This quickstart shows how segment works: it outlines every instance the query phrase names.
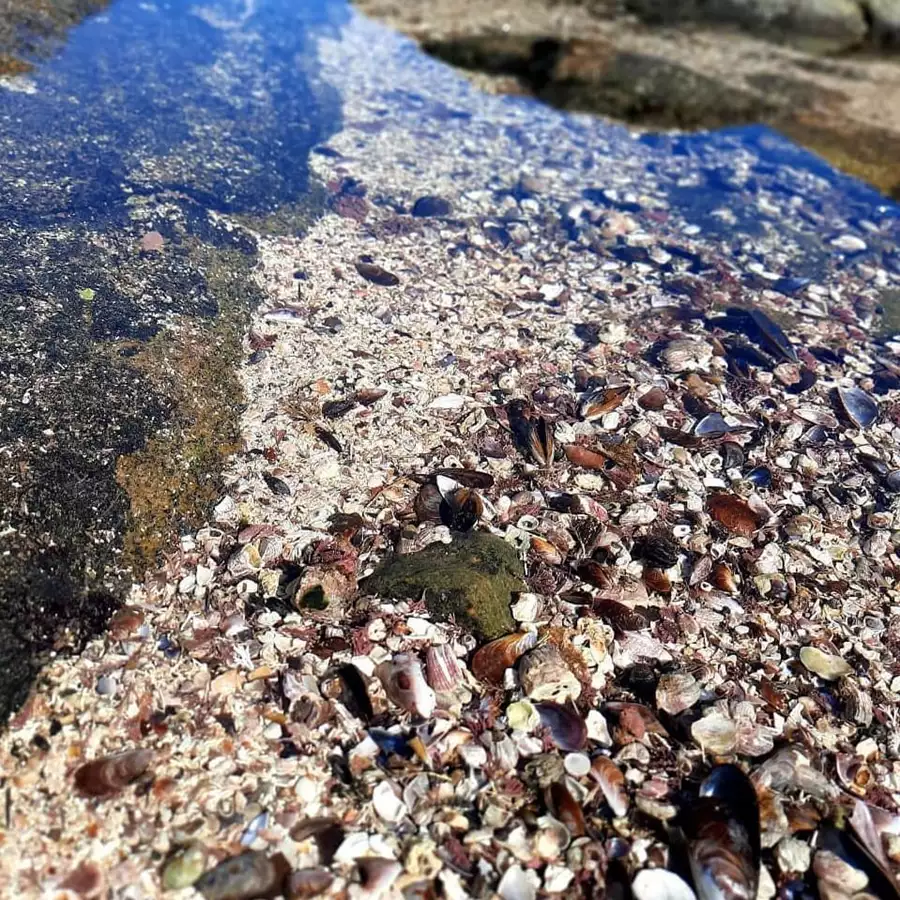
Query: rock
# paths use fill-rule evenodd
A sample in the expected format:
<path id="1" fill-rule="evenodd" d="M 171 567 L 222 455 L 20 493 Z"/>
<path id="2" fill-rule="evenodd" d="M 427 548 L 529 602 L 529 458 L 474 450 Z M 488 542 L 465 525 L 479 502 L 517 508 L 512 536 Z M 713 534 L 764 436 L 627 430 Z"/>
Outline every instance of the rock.
<path id="1" fill-rule="evenodd" d="M 880 46 L 894 48 L 900 45 L 900 0 L 867 0 L 865 7 L 870 19 L 869 39 Z"/>
<path id="2" fill-rule="evenodd" d="M 412 211 L 412 217 L 435 217 L 446 216 L 451 213 L 451 204 L 446 200 L 440 197 L 427 195 L 418 199 L 413 206 Z"/>
<path id="3" fill-rule="evenodd" d="M 833 51 L 850 48 L 861 43 L 867 35 L 866 21 L 861 5 L 853 0 L 750 0 L 626 0 L 626 7 L 640 16 L 647 22 L 656 24 L 689 21 L 737 26 L 750 32 L 783 42 L 812 46 L 821 51 Z"/>
<path id="4" fill-rule="evenodd" d="M 535 701 L 553 701 L 561 704 L 578 698 L 581 693 L 581 684 L 566 663 L 561 653 L 555 646 L 547 644 L 530 651 L 519 661 L 519 674 L 522 687 L 528 697 Z"/>
<path id="5" fill-rule="evenodd" d="M 458 624 L 471 629 L 479 639 L 491 640 L 514 631 L 516 627 L 510 609 L 512 594 L 525 591 L 522 564 L 514 548 L 501 538 L 479 532 L 456 534 L 451 544 L 434 543 L 415 553 L 395 557 L 384 564 L 362 584 L 363 591 L 389 599 L 423 599 L 432 616 L 439 621 L 455 620 Z"/>

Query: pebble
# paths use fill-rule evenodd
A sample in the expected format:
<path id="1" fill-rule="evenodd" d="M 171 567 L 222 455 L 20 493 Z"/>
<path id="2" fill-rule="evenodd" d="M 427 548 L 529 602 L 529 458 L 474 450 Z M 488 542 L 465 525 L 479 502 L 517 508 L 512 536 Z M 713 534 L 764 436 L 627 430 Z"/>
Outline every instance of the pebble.
<path id="1" fill-rule="evenodd" d="M 847 253 L 857 253 L 867 250 L 867 243 L 860 238 L 849 234 L 843 234 L 831 240 L 830 244 L 837 249 Z"/>

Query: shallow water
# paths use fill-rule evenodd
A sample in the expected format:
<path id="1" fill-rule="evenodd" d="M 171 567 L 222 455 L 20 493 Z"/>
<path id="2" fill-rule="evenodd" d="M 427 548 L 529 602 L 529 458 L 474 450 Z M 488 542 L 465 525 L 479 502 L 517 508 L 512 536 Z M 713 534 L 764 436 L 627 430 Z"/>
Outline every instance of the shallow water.
<path id="1" fill-rule="evenodd" d="M 379 120 L 400 124 L 411 138 L 436 131 L 460 149 L 459 166 L 490 170 L 483 187 L 501 197 L 524 190 L 509 156 L 491 157 L 501 135 L 535 171 L 571 167 L 579 188 L 560 205 L 560 227 L 578 232 L 596 209 L 646 214 L 645 227 L 657 222 L 670 259 L 650 259 L 624 240 L 615 254 L 633 264 L 629 277 L 667 279 L 683 270 L 724 272 L 746 284 L 797 294 L 810 280 L 831 286 L 850 276 L 874 284 L 888 302 L 900 276 L 900 207 L 765 128 L 749 127 L 711 134 L 633 136 L 622 127 L 546 109 L 529 100 L 484 97 L 451 70 L 420 53 L 411 42 L 360 20 L 344 0 L 151 3 L 121 0 L 72 31 L 65 46 L 35 71 L 0 88 L 0 142 L 4 166 L 0 189 L 0 368 L 5 374 L 0 389 L 0 497 L 4 554 L 0 570 L 0 715 L 20 701 L 44 654 L 55 645 L 73 645 L 100 628 L 130 581 L 122 561 L 140 563 L 155 546 L 149 532 L 173 534 L 215 493 L 214 471 L 234 436 L 224 424 L 240 402 L 227 385 L 201 434 L 184 425 L 208 414 L 191 406 L 192 396 L 227 382 L 246 310 L 260 298 L 249 275 L 256 247 L 246 224 L 271 232 L 300 232 L 334 194 L 310 177 L 309 154 L 324 153 L 345 112 L 372 109 L 374 134 Z M 193 352 L 166 342 L 175 322 L 198 330 L 197 346 L 221 340 L 221 370 L 210 364 L 200 374 L 171 364 Z M 401 146 L 382 148 L 371 164 L 396 170 L 414 188 L 428 179 L 429 159 Z M 190 477 L 165 481 L 159 497 L 145 481 L 165 455 L 185 452 Z M 120 461 L 180 427 L 189 437 L 167 442 L 135 472 Z M 155 230 L 164 237 L 163 252 L 140 250 L 141 237 Z M 831 244 L 839 236 L 859 237 L 866 249 L 851 254 Z M 321 40 L 330 42 L 331 68 L 322 65 Z M 402 198 L 376 197 L 374 201 L 402 210 Z M 500 241 L 511 220 L 500 215 L 496 233 Z M 202 480 L 205 492 L 195 504 L 188 497 Z"/>

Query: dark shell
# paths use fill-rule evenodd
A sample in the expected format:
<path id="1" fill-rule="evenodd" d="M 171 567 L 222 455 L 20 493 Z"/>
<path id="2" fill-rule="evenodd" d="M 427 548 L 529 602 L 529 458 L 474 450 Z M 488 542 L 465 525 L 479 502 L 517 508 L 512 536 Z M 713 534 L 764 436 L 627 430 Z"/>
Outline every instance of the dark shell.
<path id="1" fill-rule="evenodd" d="M 807 367 L 803 367 L 800 372 L 798 382 L 794 384 L 785 387 L 786 392 L 793 395 L 798 395 L 810 389 L 817 383 L 817 376 L 815 372 Z"/>
<path id="2" fill-rule="evenodd" d="M 664 426 L 658 426 L 657 430 L 661 439 L 668 442 L 684 447 L 693 448 L 699 447 L 703 443 L 703 439 L 689 432 Z"/>
<path id="3" fill-rule="evenodd" d="M 328 870 L 321 868 L 304 868 L 291 873 L 284 882 L 284 893 L 287 900 L 306 900 L 324 893 L 332 884 L 334 877 Z"/>
<path id="4" fill-rule="evenodd" d="M 737 429 L 732 428 L 725 420 L 721 414 L 716 411 L 705 416 L 696 423 L 693 430 L 694 435 L 698 437 L 710 439 L 715 439 L 726 435 Z"/>
<path id="5" fill-rule="evenodd" d="M 317 817 L 303 820 L 291 829 L 290 834 L 293 841 L 300 843 L 310 838 L 314 839 L 319 855 L 319 860 L 322 865 L 329 865 L 345 837 L 344 829 L 336 819 L 327 817 Z"/>
<path id="6" fill-rule="evenodd" d="M 646 410 L 657 411 L 662 409 L 665 405 L 667 397 L 665 392 L 661 387 L 655 386 L 640 396 L 637 401 L 639 406 Z"/>
<path id="7" fill-rule="evenodd" d="M 865 392 L 857 387 L 846 388 L 838 387 L 835 391 L 837 409 L 845 418 L 858 428 L 865 429 L 871 426 L 878 418 L 878 404 Z"/>
<path id="8" fill-rule="evenodd" d="M 572 837 L 579 837 L 585 835 L 585 821 L 582 809 L 563 782 L 556 782 L 548 787 L 545 791 L 545 802 L 552 815 L 566 827 Z"/>
<path id="9" fill-rule="evenodd" d="M 134 749 L 96 759 L 82 765 L 75 771 L 74 780 L 76 788 L 84 795 L 95 797 L 109 796 L 118 792 L 142 776 L 147 770 L 154 756 L 152 751 L 145 749 Z"/>
<path id="10" fill-rule="evenodd" d="M 292 492 L 290 486 L 282 479 L 268 473 L 263 473 L 262 477 L 266 484 L 273 493 L 277 495 L 290 496 Z"/>
<path id="11" fill-rule="evenodd" d="M 446 199 L 428 194 L 417 199 L 413 205 L 412 212 L 412 217 L 440 217 L 449 215 L 452 209 L 451 204 Z"/>
<path id="12" fill-rule="evenodd" d="M 885 866 L 879 862 L 852 831 L 828 825 L 819 829 L 816 838 L 816 851 L 829 851 L 852 867 L 865 873 L 870 881 L 865 892 L 882 900 L 900 900 L 900 891 L 895 878 Z"/>
<path id="13" fill-rule="evenodd" d="M 699 799 L 683 816 L 681 825 L 687 839 L 689 861 L 698 900 L 756 900 L 758 886 L 761 848 L 759 806 L 755 789 L 745 774 L 734 765 L 723 765 L 714 769 L 701 786 Z"/>
<path id="14" fill-rule="evenodd" d="M 266 853 L 259 851 L 246 851 L 240 855 L 224 860 L 200 877 L 193 887 L 207 900 L 251 900 L 271 894 L 279 888 L 287 872 L 287 864 L 281 856 L 269 858 Z"/>
<path id="15" fill-rule="evenodd" d="M 444 499 L 435 484 L 423 484 L 412 503 L 418 523 L 435 522 L 441 522 L 443 518 L 442 508 L 444 504 Z"/>
<path id="16" fill-rule="evenodd" d="M 462 486 L 484 490 L 489 489 L 494 483 L 494 479 L 491 474 L 471 469 L 459 468 L 441 468 L 434 471 L 427 476 L 428 480 L 433 481 L 439 476 L 452 479 Z"/>
<path id="17" fill-rule="evenodd" d="M 552 428 L 543 417 L 539 417 L 531 423 L 529 437 L 529 449 L 532 456 L 537 463 L 542 466 L 549 466 L 553 462 L 555 450 L 555 442 Z"/>
<path id="18" fill-rule="evenodd" d="M 484 511 L 482 499 L 474 490 L 466 487 L 460 487 L 446 494 L 441 503 L 439 509 L 441 522 L 453 531 L 463 532 L 471 530 L 478 522 Z"/>
<path id="19" fill-rule="evenodd" d="M 595 614 L 606 621 L 618 632 L 643 630 L 649 627 L 649 621 L 647 617 L 637 610 L 615 600 L 607 598 L 597 598 L 592 607 Z"/>
<path id="20" fill-rule="evenodd" d="M 593 559 L 585 559 L 578 562 L 575 567 L 575 571 L 579 578 L 588 583 L 602 590 L 612 587 L 615 583 L 615 570 L 607 566 L 602 565 Z"/>
<path id="21" fill-rule="evenodd" d="M 397 276 L 378 265 L 362 261 L 358 261 L 355 265 L 357 271 L 363 278 L 372 283 L 381 286 L 394 286 L 398 285 L 400 281 Z"/>
<path id="22" fill-rule="evenodd" d="M 353 665 L 347 662 L 326 673 L 321 682 L 323 691 L 325 693 L 326 682 L 334 686 L 334 692 L 327 695 L 339 701 L 351 714 L 367 723 L 375 716 L 364 675 Z"/>
<path id="23" fill-rule="evenodd" d="M 677 563 L 680 551 L 679 546 L 674 539 L 667 534 L 661 532 L 657 532 L 648 536 L 642 541 L 637 549 L 642 559 L 651 566 L 658 569 L 669 569 Z"/>
<path id="24" fill-rule="evenodd" d="M 542 725 L 547 728 L 553 741 L 558 748 L 566 752 L 575 752 L 582 749 L 587 744 L 587 726 L 580 714 L 569 708 L 553 702 L 548 701 L 535 704 Z"/>
<path id="25" fill-rule="evenodd" d="M 741 469 L 745 462 L 745 455 L 743 450 L 738 444 L 731 441 L 725 441 L 719 446 L 719 451 L 723 461 L 723 466 L 726 470 L 734 468 Z"/>
<path id="26" fill-rule="evenodd" d="M 332 401 L 326 401 L 322 407 L 322 413 L 325 418 L 332 419 L 336 419 L 341 417 L 354 408 L 357 404 L 355 397 L 351 397 Z"/>
<path id="27" fill-rule="evenodd" d="M 763 348 L 780 359 L 791 362 L 797 362 L 798 358 L 796 351 L 784 332 L 773 320 L 760 310 L 754 309 L 748 312 L 752 322 L 756 329 L 755 333 L 751 331 L 749 335 L 753 340 L 758 340 Z"/>
<path id="28" fill-rule="evenodd" d="M 768 467 L 762 466 L 758 466 L 746 474 L 745 478 L 759 488 L 766 488 L 771 484 L 772 478 L 772 472 Z"/>

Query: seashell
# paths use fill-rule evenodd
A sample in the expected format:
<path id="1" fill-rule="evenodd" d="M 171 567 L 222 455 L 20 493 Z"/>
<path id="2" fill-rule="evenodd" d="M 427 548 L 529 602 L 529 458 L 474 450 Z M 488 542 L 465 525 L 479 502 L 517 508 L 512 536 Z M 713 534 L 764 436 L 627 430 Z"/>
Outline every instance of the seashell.
<path id="1" fill-rule="evenodd" d="M 536 900 L 538 887 L 540 883 L 534 872 L 525 870 L 519 865 L 511 865 L 504 873 L 497 887 L 497 894 L 501 900 Z"/>
<path id="2" fill-rule="evenodd" d="M 585 821 L 582 808 L 562 781 L 558 781 L 549 786 L 545 791 L 545 802 L 552 815 L 564 825 L 572 837 L 582 837 L 585 833 Z"/>
<path id="3" fill-rule="evenodd" d="M 364 857 L 356 860 L 360 875 L 362 890 L 361 895 L 369 900 L 376 900 L 388 892 L 403 870 L 402 865 L 394 860 L 374 857 Z"/>
<path id="4" fill-rule="evenodd" d="M 537 710 L 533 704 L 526 700 L 511 703 L 506 709 L 507 722 L 511 730 L 532 731 L 540 724 L 540 717 Z"/>
<path id="5" fill-rule="evenodd" d="M 257 575 L 262 565 L 262 558 L 257 547 L 253 544 L 245 544 L 228 559 L 227 570 L 234 579 L 241 579 L 251 576 Z"/>
<path id="6" fill-rule="evenodd" d="M 512 668 L 524 653 L 536 646 L 538 639 L 537 632 L 517 632 L 490 642 L 477 650 L 471 660 L 471 672 L 478 680 L 496 686 L 502 686 L 507 668 Z"/>
<path id="7" fill-rule="evenodd" d="M 616 632 L 641 631 L 649 627 L 649 619 L 640 612 L 612 599 L 600 597 L 595 600 L 592 607 L 594 612 L 601 618 L 610 624 Z"/>
<path id="8" fill-rule="evenodd" d="M 387 395 L 387 390 L 374 388 L 361 388 L 354 393 L 353 398 L 358 404 L 365 406 L 370 406 Z"/>
<path id="9" fill-rule="evenodd" d="M 142 776 L 147 770 L 155 754 L 145 748 L 125 751 L 93 760 L 82 765 L 75 771 L 74 778 L 75 788 L 85 795 L 95 797 L 109 796 L 118 792 Z"/>
<path id="10" fill-rule="evenodd" d="M 712 347 L 704 341 L 688 338 L 680 338 L 669 342 L 659 355 L 666 370 L 677 373 L 706 367 L 712 358 L 713 353 Z"/>
<path id="11" fill-rule="evenodd" d="M 835 391 L 836 404 L 839 412 L 854 425 L 858 428 L 865 429 L 874 424 L 878 417 L 878 407 L 874 399 L 861 389 L 856 387 L 844 388 L 839 386 Z"/>
<path id="12" fill-rule="evenodd" d="M 466 468 L 441 468 L 433 471 L 430 475 L 425 477 L 436 482 L 437 477 L 442 477 L 455 481 L 457 486 L 464 486 L 481 490 L 486 490 L 494 485 L 494 477 L 488 473 Z"/>
<path id="13" fill-rule="evenodd" d="M 583 749 L 587 741 L 587 727 L 582 717 L 577 713 L 557 703 L 547 701 L 534 704 L 540 719 L 541 725 L 547 728 L 553 741 L 558 748 L 566 752 L 575 752 Z"/>
<path id="14" fill-rule="evenodd" d="M 751 508 L 746 501 L 735 495 L 722 493 L 711 496 L 708 502 L 708 509 L 712 517 L 728 531 L 746 537 L 752 536 L 759 526 L 759 520 L 757 515 Z"/>
<path id="15" fill-rule="evenodd" d="M 828 825 L 819 829 L 815 841 L 816 850 L 812 867 L 817 878 L 820 894 L 824 897 L 838 897 L 851 896 L 867 890 L 867 896 L 877 897 L 881 900 L 898 900 L 900 893 L 897 882 L 888 865 L 882 849 L 876 845 L 877 858 L 855 832 Z M 855 810 L 851 822 L 863 823 Z M 879 837 L 872 827 L 871 837 L 873 841 Z"/>
<path id="16" fill-rule="evenodd" d="M 538 465 L 545 467 L 552 465 L 555 452 L 555 442 L 552 428 L 543 417 L 539 417 L 529 423 L 528 446 L 531 454 Z"/>
<path id="17" fill-rule="evenodd" d="M 425 653 L 426 678 L 430 687 L 439 693 L 447 693 L 453 691 L 463 683 L 463 670 L 450 644 L 428 646 Z"/>
<path id="18" fill-rule="evenodd" d="M 207 851 L 198 844 L 192 844 L 185 847 L 180 848 L 171 855 L 163 868 L 161 875 L 163 890 L 179 890 L 193 885 L 201 876 L 206 868 L 207 862 Z"/>
<path id="19" fill-rule="evenodd" d="M 558 548 L 549 541 L 539 536 L 532 535 L 530 545 L 531 552 L 543 562 L 549 565 L 558 565 L 562 563 L 563 557 Z"/>
<path id="20" fill-rule="evenodd" d="M 619 386 L 601 388 L 590 392 L 583 398 L 579 406 L 578 414 L 581 419 L 588 422 L 594 421 L 600 418 L 605 414 L 621 406 L 630 393 L 630 386 L 623 385 Z"/>
<path id="21" fill-rule="evenodd" d="M 683 818 L 683 828 L 688 844 L 688 858 L 699 900 L 756 900 L 758 890 L 761 848 L 759 807 L 754 787 L 745 774 L 735 766 L 723 765 L 714 769 L 701 786 L 699 799 Z"/>
<path id="22" fill-rule="evenodd" d="M 327 817 L 316 817 L 303 820 L 293 827 L 290 832 L 291 840 L 300 843 L 312 838 L 316 845 L 318 852 L 320 865 L 329 865 L 345 838 L 344 830 L 337 819 Z"/>
<path id="23" fill-rule="evenodd" d="M 392 660 L 381 663 L 376 669 L 376 674 L 383 684 L 386 695 L 397 705 L 409 712 L 427 718 L 433 713 L 437 701 L 434 692 L 425 679 L 420 662 L 414 655 L 406 653 L 395 654 Z"/>
<path id="24" fill-rule="evenodd" d="M 666 737 L 668 733 L 651 710 L 642 704 L 628 702 L 615 701 L 606 703 L 604 711 L 610 713 L 616 717 L 615 742 L 622 745 L 635 742 L 645 742 L 650 734 Z"/>
<path id="25" fill-rule="evenodd" d="M 635 900 L 697 900 L 695 894 L 684 880 L 673 872 L 661 868 L 641 870 L 635 877 L 630 889 Z"/>
<path id="26" fill-rule="evenodd" d="M 835 769 L 838 780 L 843 788 L 856 796 L 861 797 L 865 795 L 869 783 L 872 777 L 871 771 L 864 760 L 854 754 L 846 753 L 837 753 L 835 757 Z"/>
<path id="27" fill-rule="evenodd" d="M 701 688 L 694 676 L 688 673 L 670 673 L 661 676 L 657 685 L 656 692 L 657 707 L 672 715 L 677 715 L 697 703 L 701 696 Z"/>
<path id="28" fill-rule="evenodd" d="M 583 446 L 575 444 L 569 444 L 564 447 L 564 452 L 569 461 L 576 465 L 586 469 L 604 471 L 610 460 L 607 456 Z"/>
<path id="29" fill-rule="evenodd" d="M 605 590 L 613 587 L 616 579 L 615 570 L 608 566 L 605 566 L 592 559 L 583 559 L 576 564 L 575 569 L 576 574 L 584 581 L 602 590 Z"/>
<path id="30" fill-rule="evenodd" d="M 320 683 L 320 689 L 324 695 L 330 699 L 339 701 L 349 713 L 367 723 L 375 716 L 368 690 L 366 679 L 354 665 L 348 663 L 329 670 L 322 679 Z"/>
<path id="31" fill-rule="evenodd" d="M 251 850 L 224 860 L 200 877 L 194 884 L 194 889 L 207 900 L 251 900 L 268 894 L 278 889 L 287 872 L 288 865 L 280 853 L 270 859 L 265 852 Z"/>
<path id="32" fill-rule="evenodd" d="M 72 892 L 80 898 L 100 898 L 106 895 L 106 886 L 103 871 L 94 863 L 90 861 L 84 861 L 68 873 L 58 885 L 60 891 Z"/>
<path id="33" fill-rule="evenodd" d="M 759 466 L 751 470 L 744 478 L 744 479 L 758 488 L 766 488 L 771 485 L 772 477 L 772 472 L 767 466 Z"/>
<path id="34" fill-rule="evenodd" d="M 808 646 L 801 649 L 800 656 L 801 661 L 807 669 L 825 679 L 831 681 L 853 673 L 853 669 L 842 657 L 827 653 L 814 646 Z"/>
<path id="35" fill-rule="evenodd" d="M 691 733 L 693 738 L 705 752 L 717 756 L 725 756 L 734 752 L 737 744 L 737 729 L 734 720 L 727 716 L 717 709 L 712 709 L 702 718 L 694 722 L 691 727 Z"/>
<path id="36" fill-rule="evenodd" d="M 670 569 L 677 563 L 680 551 L 678 544 L 668 535 L 662 532 L 656 532 L 644 538 L 635 549 L 648 565 L 658 569 Z"/>
<path id="37" fill-rule="evenodd" d="M 693 434 L 698 437 L 708 439 L 717 439 L 740 429 L 729 425 L 721 414 L 716 411 L 705 416 L 696 423 L 693 429 Z"/>
<path id="38" fill-rule="evenodd" d="M 413 502 L 413 508 L 418 522 L 442 522 L 442 507 L 444 499 L 436 485 L 428 483 L 421 486 Z"/>
<path id="39" fill-rule="evenodd" d="M 467 487 L 459 487 L 443 496 L 439 509 L 441 522 L 453 531 L 464 532 L 473 529 L 484 513 L 484 506 L 481 498 L 475 490 Z"/>
<path id="40" fill-rule="evenodd" d="M 648 589 L 657 593 L 666 594 L 670 593 L 672 589 L 672 582 L 670 577 L 665 570 L 654 568 L 646 568 L 643 572 L 643 580 Z"/>
<path id="41" fill-rule="evenodd" d="M 629 797 L 626 791 L 624 773 L 612 760 L 604 756 L 598 756 L 592 761 L 590 774 L 596 781 L 606 801 L 616 817 L 626 816 L 630 803 Z"/>
<path id="42" fill-rule="evenodd" d="M 355 267 L 358 273 L 366 280 L 376 285 L 385 287 L 398 285 L 400 282 L 397 276 L 378 265 L 363 260 L 355 262 Z"/>
<path id="43" fill-rule="evenodd" d="M 325 868 L 304 868 L 293 872 L 285 879 L 283 891 L 287 900 L 308 900 L 321 894 L 328 890 L 335 877 Z"/>
<path id="44" fill-rule="evenodd" d="M 737 583 L 734 575 L 728 565 L 720 562 L 713 565 L 709 579 L 711 584 L 718 590 L 728 593 L 736 593 L 738 589 Z"/>
<path id="45" fill-rule="evenodd" d="M 127 640 L 137 633 L 144 621 L 144 614 L 140 608 L 133 606 L 123 606 L 114 613 L 108 624 L 108 633 L 111 640 L 123 641 Z"/>
<path id="46" fill-rule="evenodd" d="M 637 400 L 638 405 L 642 408 L 649 411 L 660 411 L 665 405 L 667 398 L 665 391 L 658 386 L 654 386 L 640 396 Z"/>
<path id="47" fill-rule="evenodd" d="M 532 650 L 522 657 L 518 665 L 520 683 L 526 695 L 534 701 L 548 700 L 560 703 L 579 698 L 582 689 L 581 683 L 566 663 L 559 649 L 551 644 L 546 644 Z"/>

